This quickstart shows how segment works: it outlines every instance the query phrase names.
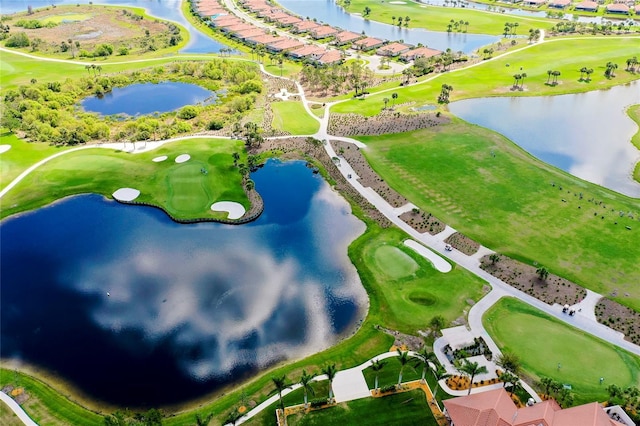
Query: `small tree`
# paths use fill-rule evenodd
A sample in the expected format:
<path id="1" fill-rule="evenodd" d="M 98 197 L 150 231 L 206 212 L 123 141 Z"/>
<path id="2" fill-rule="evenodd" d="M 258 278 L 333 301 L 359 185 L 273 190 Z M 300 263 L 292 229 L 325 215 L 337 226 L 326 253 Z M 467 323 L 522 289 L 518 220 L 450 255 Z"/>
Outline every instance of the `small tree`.
<path id="1" fill-rule="evenodd" d="M 286 376 L 284 375 L 280 377 L 272 377 L 272 381 L 275 386 L 278 393 L 280 405 L 281 408 L 284 412 L 284 404 L 282 398 L 282 391 L 290 387 L 287 383 L 286 380 Z"/>
<path id="2" fill-rule="evenodd" d="M 497 365 L 503 368 L 507 371 L 515 375 L 519 374 L 521 369 L 521 363 L 520 359 L 517 355 L 512 352 L 508 351 L 504 351 L 496 357 L 496 365 Z"/>
<path id="3" fill-rule="evenodd" d="M 488 372 L 486 366 L 480 366 L 478 362 L 471 362 L 466 359 L 464 359 L 457 367 L 460 372 L 469 376 L 470 376 L 470 381 L 468 394 L 470 394 L 472 389 L 474 377 L 478 374 L 483 374 Z"/>
<path id="4" fill-rule="evenodd" d="M 374 390 L 378 390 L 379 386 L 379 374 L 386 364 L 386 362 L 384 361 L 379 360 L 375 359 L 377 360 L 371 360 L 372 364 L 371 368 L 375 373 Z"/>
<path id="5" fill-rule="evenodd" d="M 398 388 L 401 384 L 402 380 L 403 371 L 406 365 L 408 364 L 410 360 L 409 356 L 408 351 L 402 351 L 399 349 L 397 349 L 398 355 L 397 359 L 400 364 L 400 368 L 398 380 Z"/>
<path id="6" fill-rule="evenodd" d="M 439 315 L 435 315 L 430 321 L 429 324 L 429 328 L 433 336 L 436 337 L 440 332 L 446 325 L 446 321 L 443 316 Z"/>
<path id="7" fill-rule="evenodd" d="M 492 264 L 493 265 L 495 265 L 498 261 L 499 263 L 500 257 L 497 253 L 496 253 L 494 253 L 490 255 L 489 258 Z"/>
<path id="8" fill-rule="evenodd" d="M 337 373 L 337 370 L 335 364 L 331 364 L 326 366 L 322 369 L 322 373 L 325 374 L 330 382 L 329 391 L 329 402 L 333 402 L 333 393 L 332 384 L 335 377 Z"/>
<path id="9" fill-rule="evenodd" d="M 313 374 L 307 374 L 305 370 L 303 370 L 299 383 L 302 387 L 304 391 L 304 404 L 306 409 L 308 402 L 308 394 L 314 395 L 315 391 L 311 385 L 312 380 L 314 376 Z"/>
<path id="10" fill-rule="evenodd" d="M 549 274 L 549 271 L 543 266 L 542 266 L 536 270 L 536 273 L 541 281 L 546 281 L 547 278 Z"/>

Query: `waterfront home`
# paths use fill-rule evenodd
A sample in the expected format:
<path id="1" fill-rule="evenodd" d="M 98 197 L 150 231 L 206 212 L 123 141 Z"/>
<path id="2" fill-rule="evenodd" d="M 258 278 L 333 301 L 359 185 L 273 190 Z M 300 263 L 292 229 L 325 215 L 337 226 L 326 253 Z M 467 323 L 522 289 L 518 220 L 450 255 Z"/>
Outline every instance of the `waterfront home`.
<path id="1" fill-rule="evenodd" d="M 260 36 L 250 37 L 245 39 L 245 43 L 252 46 L 257 45 L 267 45 L 275 43 L 279 41 L 282 41 L 286 39 L 285 37 L 281 37 L 275 36 L 271 34 L 265 34 Z"/>
<path id="2" fill-rule="evenodd" d="M 294 24 L 302 22 L 302 19 L 299 18 L 294 16 L 288 15 L 287 16 L 280 18 L 278 18 L 275 22 L 278 26 L 288 28 L 293 26 Z"/>
<path id="3" fill-rule="evenodd" d="M 309 58 L 313 60 L 316 60 L 322 57 L 327 51 L 325 48 L 319 46 L 313 45 L 306 45 L 302 47 L 288 52 L 289 56 L 295 59 L 305 59 Z"/>
<path id="4" fill-rule="evenodd" d="M 337 34 L 340 31 L 328 25 L 323 25 L 316 28 L 311 29 L 310 32 L 311 36 L 315 39 L 323 39 L 329 37 L 331 37 Z"/>
<path id="5" fill-rule="evenodd" d="M 383 40 L 371 37 L 367 37 L 357 41 L 352 44 L 357 49 L 364 51 L 375 49 L 383 46 L 384 42 Z"/>
<path id="6" fill-rule="evenodd" d="M 605 410 L 601 405 L 596 402 L 563 409 L 553 400 L 530 404 L 522 408 L 517 408 L 504 388 L 497 389 L 465 396 L 444 400 L 445 415 L 450 418 L 452 426 L 527 426 L 531 425 L 564 426 L 586 425 L 593 426 L 633 426 L 633 421 L 627 425 L 627 420 L 631 420 L 626 413 L 622 415 Z"/>
<path id="7" fill-rule="evenodd" d="M 630 8 L 626 4 L 620 3 L 612 3 L 614 4 L 610 4 L 606 5 L 606 12 L 608 13 L 623 14 L 629 14 Z"/>
<path id="8" fill-rule="evenodd" d="M 233 37 L 241 41 L 245 41 L 247 39 L 265 35 L 267 34 L 264 29 L 254 27 L 253 29 L 233 33 L 232 36 Z"/>
<path id="9" fill-rule="evenodd" d="M 575 10 L 578 10 L 591 12 L 595 12 L 598 10 L 599 6 L 597 2 L 588 0 L 582 2 L 575 5 Z"/>
<path id="10" fill-rule="evenodd" d="M 540 7 L 546 3 L 546 0 L 524 0 L 523 3 L 524 6 L 533 7 Z"/>
<path id="11" fill-rule="evenodd" d="M 341 52 L 336 50 L 330 50 L 323 54 L 317 61 L 317 63 L 321 65 L 328 65 L 342 62 L 343 58 Z"/>
<path id="12" fill-rule="evenodd" d="M 571 5 L 571 0 L 550 0 L 548 4 L 548 6 L 553 8 L 562 9 L 566 8 Z"/>
<path id="13" fill-rule="evenodd" d="M 385 56 L 394 57 L 407 52 L 412 48 L 412 46 L 396 42 L 394 42 L 383 46 L 377 49 L 376 53 L 381 56 Z"/>
<path id="14" fill-rule="evenodd" d="M 297 49 L 304 46 L 304 44 L 297 40 L 289 38 L 285 38 L 287 39 L 275 42 L 274 42 L 267 45 L 267 50 L 276 53 L 289 51 Z"/>
<path id="15" fill-rule="evenodd" d="M 419 47 L 410 50 L 400 55 L 400 59 L 407 62 L 421 57 L 425 58 L 429 58 L 440 54 L 443 52 L 438 50 L 425 47 Z"/>
<path id="16" fill-rule="evenodd" d="M 320 25 L 313 21 L 309 20 L 304 20 L 296 24 L 295 22 L 293 25 L 292 32 L 297 33 L 306 33 L 318 27 Z"/>
<path id="17" fill-rule="evenodd" d="M 343 31 L 336 34 L 334 42 L 335 45 L 340 46 L 350 44 L 359 39 L 364 37 L 364 35 L 349 31 Z"/>
<path id="18" fill-rule="evenodd" d="M 246 23 L 242 23 L 236 25 L 228 26 L 221 28 L 221 31 L 227 33 L 235 33 L 254 29 L 257 28 L 252 25 Z"/>
<path id="19" fill-rule="evenodd" d="M 232 15 L 226 15 L 224 16 L 220 16 L 215 18 L 211 20 L 211 25 L 218 28 L 222 28 L 236 25 L 245 23 L 244 21 Z"/>

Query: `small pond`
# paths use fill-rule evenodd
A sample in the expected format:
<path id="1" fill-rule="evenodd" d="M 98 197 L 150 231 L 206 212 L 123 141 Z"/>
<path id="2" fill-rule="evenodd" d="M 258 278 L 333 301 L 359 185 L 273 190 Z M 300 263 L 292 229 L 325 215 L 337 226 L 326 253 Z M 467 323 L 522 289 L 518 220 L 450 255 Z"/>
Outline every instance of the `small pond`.
<path id="1" fill-rule="evenodd" d="M 176 110 L 186 105 L 208 104 L 216 102 L 217 97 L 216 93 L 194 84 L 178 82 L 162 82 L 157 84 L 153 83 L 139 83 L 120 88 L 115 88 L 101 96 L 90 96 L 80 102 L 85 111 L 98 113 L 104 115 L 124 114 L 132 116 L 149 114 L 156 112 L 162 113 Z"/>
<path id="2" fill-rule="evenodd" d="M 633 197 L 640 197 L 640 184 L 631 178 L 635 164 L 640 160 L 640 152 L 629 141 L 639 128 L 624 112 L 628 106 L 640 103 L 640 82 L 636 82 L 606 90 L 577 94 L 548 97 L 525 97 L 507 98 L 503 97 L 472 99 L 449 103 L 450 112 L 465 120 L 499 132 L 538 158 L 578 177 Z"/>
<path id="3" fill-rule="evenodd" d="M 271 162 L 251 176 L 265 203 L 265 211 L 257 221 L 239 226 L 205 223 L 190 225 L 176 224 L 158 209 L 118 204 L 93 194 L 74 197 L 0 223 L 2 278 L 2 298 L 0 302 L 0 356 L 38 365 L 70 381 L 90 397 L 124 406 L 159 406 L 193 399 L 249 376 L 283 359 L 298 358 L 328 347 L 357 326 L 367 307 L 367 296 L 347 255 L 347 247 L 366 226 L 351 214 L 349 205 L 317 174 L 300 162 Z"/>

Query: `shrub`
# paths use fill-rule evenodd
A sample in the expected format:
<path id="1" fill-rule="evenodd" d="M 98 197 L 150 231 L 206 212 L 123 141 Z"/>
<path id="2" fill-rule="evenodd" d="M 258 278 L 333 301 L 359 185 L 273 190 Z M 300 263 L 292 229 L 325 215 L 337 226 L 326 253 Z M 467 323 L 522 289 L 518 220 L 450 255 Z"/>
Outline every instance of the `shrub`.
<path id="1" fill-rule="evenodd" d="M 27 47 L 30 45 L 30 41 L 27 35 L 23 32 L 19 32 L 9 37 L 6 43 L 6 47 L 14 47 L 16 48 Z"/>
<path id="2" fill-rule="evenodd" d="M 328 400 L 324 399 L 315 399 L 309 402 L 311 408 L 317 408 L 322 406 L 326 404 Z"/>
<path id="3" fill-rule="evenodd" d="M 244 82 L 238 87 L 238 92 L 242 94 L 245 94 L 253 92 L 260 93 L 262 92 L 262 83 L 256 80 L 248 80 Z"/>
<path id="4" fill-rule="evenodd" d="M 224 127 L 224 123 L 220 120 L 218 119 L 214 119 L 210 121 L 207 126 L 208 130 L 219 130 L 223 128 Z"/>
<path id="5" fill-rule="evenodd" d="M 177 116 L 182 119 L 188 120 L 193 118 L 197 116 L 199 114 L 198 113 L 197 109 L 193 106 L 188 105 L 184 107 L 178 112 Z"/>

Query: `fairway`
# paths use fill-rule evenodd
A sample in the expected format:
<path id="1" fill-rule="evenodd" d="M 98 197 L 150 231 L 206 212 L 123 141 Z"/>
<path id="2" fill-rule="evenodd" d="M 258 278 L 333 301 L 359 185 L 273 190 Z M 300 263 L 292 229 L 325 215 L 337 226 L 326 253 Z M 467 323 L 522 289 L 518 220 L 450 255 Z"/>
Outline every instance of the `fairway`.
<path id="1" fill-rule="evenodd" d="M 615 384 L 621 387 L 636 386 L 640 385 L 640 358 L 619 349 L 610 344 L 591 336 L 548 316 L 516 299 L 508 298 L 501 300 L 488 311 L 483 318 L 483 322 L 489 333 L 501 349 L 510 351 L 518 355 L 522 361 L 524 370 L 536 379 L 545 376 L 571 386 L 577 403 L 607 400 L 606 385 Z M 599 380 L 604 377 L 604 385 L 600 385 Z"/>
<path id="2" fill-rule="evenodd" d="M 418 424 L 426 426 L 438 426 L 428 406 L 424 392 L 420 389 L 408 392 L 396 394 L 380 398 L 366 398 L 339 404 L 334 407 L 313 411 L 307 414 L 295 414 L 287 417 L 287 423 L 292 426 L 303 425 L 337 425 L 341 426 L 352 425 L 362 425 L 365 418 L 367 426 L 377 426 Z"/>
<path id="3" fill-rule="evenodd" d="M 204 163 L 189 161 L 188 163 L 175 166 L 167 173 L 167 184 L 169 196 L 169 205 L 171 209 L 179 212 L 202 211 L 207 209 L 210 205 L 211 195 L 209 194 L 207 186 L 208 180 L 201 170 L 206 169 Z"/>
<path id="4" fill-rule="evenodd" d="M 362 151 L 376 172 L 395 189 L 419 207 L 471 238 L 492 249 L 530 263 L 537 262 L 544 265 L 552 272 L 602 294 L 608 294 L 617 287 L 619 296 L 614 300 L 640 311 L 640 270 L 637 266 L 640 250 L 637 237 L 630 235 L 625 226 L 637 228 L 640 214 L 640 202 L 571 176 L 532 157 L 503 136 L 455 118 L 452 124 L 406 133 L 357 138 L 368 146 Z M 619 217 L 619 211 L 634 212 L 633 217 Z M 606 210 L 598 203 L 603 200 Z"/>
<path id="5" fill-rule="evenodd" d="M 49 16 L 41 20 L 41 22 L 46 24 L 51 22 L 57 24 L 68 22 L 74 22 L 83 21 L 88 19 L 92 17 L 92 15 L 87 13 L 65 13 L 61 14 Z"/>
<path id="6" fill-rule="evenodd" d="M 282 102 L 274 102 L 270 104 L 273 111 L 273 118 L 272 127 L 276 129 L 288 132 L 293 135 L 311 135 L 318 131 L 319 127 L 319 123 L 313 117 L 309 116 L 301 103 L 292 101 L 286 101 Z"/>
<path id="7" fill-rule="evenodd" d="M 384 246 L 380 246 L 375 252 L 375 257 L 376 267 L 384 274 L 391 279 L 397 279 L 414 274 L 420 266 L 409 256 L 396 247 Z"/>

